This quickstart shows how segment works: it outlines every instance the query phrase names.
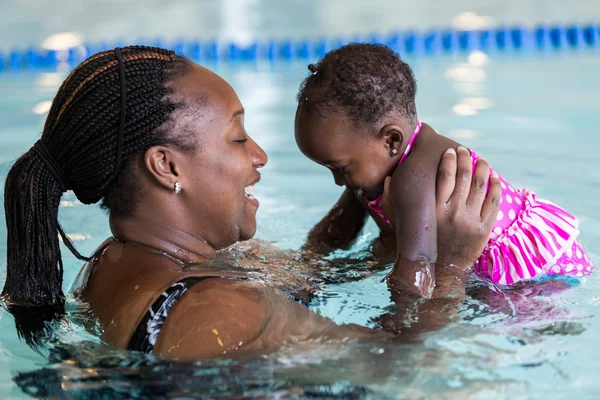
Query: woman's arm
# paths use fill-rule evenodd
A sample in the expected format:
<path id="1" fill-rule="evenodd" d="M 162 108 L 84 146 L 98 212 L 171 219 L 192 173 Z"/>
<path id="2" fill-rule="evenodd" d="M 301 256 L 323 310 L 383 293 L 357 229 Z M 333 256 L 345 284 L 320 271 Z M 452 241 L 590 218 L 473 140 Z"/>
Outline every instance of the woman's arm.
<path id="1" fill-rule="evenodd" d="M 356 325 L 337 325 L 331 320 L 314 313 L 304 306 L 289 300 L 274 288 L 265 285 L 247 281 L 239 281 L 215 278 L 204 280 L 190 288 L 174 307 L 162 328 L 154 350 L 155 354 L 186 359 L 198 359 L 272 352 L 284 346 L 315 342 L 319 343 L 328 342 L 346 343 L 368 340 L 384 340 L 394 337 L 389 333 Z"/>
<path id="2" fill-rule="evenodd" d="M 427 300 L 410 298 L 394 291 L 391 298 L 397 301 L 398 306 L 395 314 L 383 316 L 379 322 L 384 330 L 368 328 L 354 324 L 338 325 L 331 320 L 315 313 L 306 307 L 288 299 L 279 291 L 266 285 L 253 282 L 215 278 L 203 280 L 189 289 L 173 308 L 162 328 L 153 352 L 157 355 L 185 359 L 202 359 L 220 357 L 235 357 L 273 352 L 285 347 L 311 344 L 404 341 L 413 339 L 416 335 L 443 327 L 454 317 L 459 300 L 439 299 Z M 407 313 L 412 320 L 410 324 L 406 323 Z"/>

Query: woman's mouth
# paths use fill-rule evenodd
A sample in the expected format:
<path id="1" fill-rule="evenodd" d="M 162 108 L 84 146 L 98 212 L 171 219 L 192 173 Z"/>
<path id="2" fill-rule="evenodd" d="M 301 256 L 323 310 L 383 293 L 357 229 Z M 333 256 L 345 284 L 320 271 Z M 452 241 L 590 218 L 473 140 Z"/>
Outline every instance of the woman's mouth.
<path id="1" fill-rule="evenodd" d="M 245 187 L 245 196 L 247 201 L 251 204 L 257 207 L 259 206 L 259 202 L 252 194 L 255 188 L 255 184 L 252 184 Z"/>

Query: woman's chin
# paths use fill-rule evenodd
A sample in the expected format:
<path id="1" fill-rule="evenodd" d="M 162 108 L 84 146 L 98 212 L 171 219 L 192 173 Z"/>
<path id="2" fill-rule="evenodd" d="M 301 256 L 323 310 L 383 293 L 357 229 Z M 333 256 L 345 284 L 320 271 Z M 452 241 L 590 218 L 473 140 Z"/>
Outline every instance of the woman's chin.
<path id="1" fill-rule="evenodd" d="M 239 236 L 239 241 L 244 241 L 253 238 L 256 232 L 257 228 L 257 224 L 255 214 L 251 215 L 247 215 L 247 216 L 243 224 L 240 225 Z"/>
<path id="2" fill-rule="evenodd" d="M 253 228 L 246 228 L 240 231 L 240 241 L 245 241 L 253 238 L 256 232 L 256 225 L 254 225 Z"/>
<path id="3" fill-rule="evenodd" d="M 257 227 L 256 215 L 258 207 L 258 201 L 253 199 L 253 203 L 247 200 L 245 205 L 244 212 L 243 220 L 240 225 L 239 236 L 240 241 L 248 240 L 254 237 Z"/>

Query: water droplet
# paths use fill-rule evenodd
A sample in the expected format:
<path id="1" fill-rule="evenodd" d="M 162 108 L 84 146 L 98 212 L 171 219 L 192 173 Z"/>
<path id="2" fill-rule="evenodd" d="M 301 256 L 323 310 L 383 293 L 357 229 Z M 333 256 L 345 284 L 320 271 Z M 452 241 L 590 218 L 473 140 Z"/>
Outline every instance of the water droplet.
<path id="1" fill-rule="evenodd" d="M 385 353 L 385 350 L 382 348 L 375 347 L 370 350 L 370 351 L 372 354 L 376 354 L 380 355 Z"/>

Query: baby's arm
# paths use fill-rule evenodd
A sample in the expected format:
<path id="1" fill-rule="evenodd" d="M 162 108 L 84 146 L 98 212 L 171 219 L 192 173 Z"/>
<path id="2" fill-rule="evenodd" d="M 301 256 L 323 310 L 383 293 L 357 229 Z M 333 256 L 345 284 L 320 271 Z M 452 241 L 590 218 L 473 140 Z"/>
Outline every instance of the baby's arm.
<path id="1" fill-rule="evenodd" d="M 427 298 L 431 297 L 435 284 L 435 264 L 437 257 L 437 220 L 436 197 L 435 193 L 438 156 L 434 165 L 430 154 L 421 155 L 415 151 L 397 168 L 392 177 L 390 187 L 390 195 L 395 217 L 397 256 L 394 267 L 388 278 L 391 284 L 398 289 Z"/>
<path id="2" fill-rule="evenodd" d="M 326 253 L 335 249 L 348 247 L 356 238 L 364 226 L 366 221 L 367 213 L 353 192 L 346 188 L 338 201 L 321 221 L 316 224 L 310 231 L 305 244 L 302 250 L 320 253 Z"/>

